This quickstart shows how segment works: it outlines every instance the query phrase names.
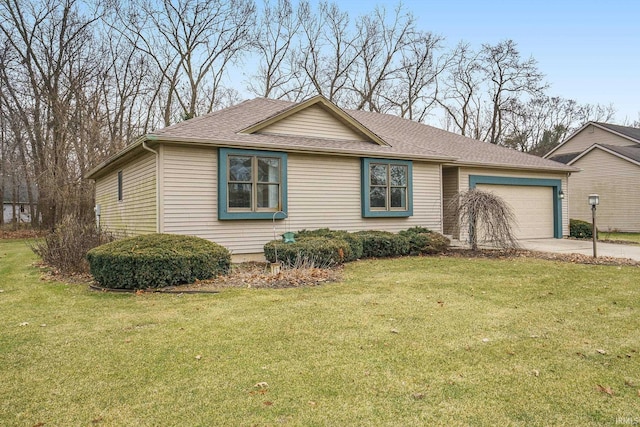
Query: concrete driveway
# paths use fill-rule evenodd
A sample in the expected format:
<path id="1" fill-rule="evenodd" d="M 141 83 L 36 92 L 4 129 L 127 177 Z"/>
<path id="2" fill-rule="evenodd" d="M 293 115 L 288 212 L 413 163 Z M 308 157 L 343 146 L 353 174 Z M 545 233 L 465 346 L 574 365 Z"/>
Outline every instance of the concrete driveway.
<path id="1" fill-rule="evenodd" d="M 559 253 L 575 253 L 587 255 L 593 255 L 593 245 L 591 240 L 587 241 L 568 239 L 530 239 L 528 240 L 520 240 L 519 242 L 523 249 L 546 252 Z M 634 245 L 603 243 L 597 242 L 597 256 L 601 256 L 621 258 L 629 258 L 635 260 L 640 261 L 640 245 Z"/>

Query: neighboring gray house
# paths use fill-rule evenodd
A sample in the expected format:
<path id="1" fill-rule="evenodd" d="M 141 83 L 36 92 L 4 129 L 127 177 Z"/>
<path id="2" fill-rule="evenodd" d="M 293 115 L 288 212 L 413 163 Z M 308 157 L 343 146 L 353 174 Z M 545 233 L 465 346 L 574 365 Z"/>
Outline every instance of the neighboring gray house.
<path id="1" fill-rule="evenodd" d="M 342 110 L 321 95 L 299 103 L 259 98 L 177 124 L 143 137 L 92 170 L 87 177 L 96 181 L 96 201 L 100 208 L 102 225 L 114 231 L 124 231 L 130 235 L 155 232 L 195 235 L 220 243 L 236 254 L 260 254 L 264 243 L 274 238 L 273 216 L 276 211 L 287 212 L 288 220 L 276 222 L 277 233 L 325 227 L 351 231 L 370 229 L 397 231 L 419 225 L 446 234 L 456 234 L 457 219 L 445 212 L 447 203 L 457 192 L 479 187 L 500 194 L 513 206 L 517 218 L 516 231 L 520 238 L 549 237 L 560 238 L 568 233 L 567 191 L 567 177 L 575 168 L 510 149 L 478 141 L 395 116 L 362 111 Z"/>
<path id="2" fill-rule="evenodd" d="M 570 201 L 569 207 L 572 218 L 591 221 L 591 208 L 588 202 L 588 195 L 593 193 L 600 194 L 600 203 L 597 209 L 597 222 L 599 230 L 608 231 L 640 232 L 640 193 L 638 189 L 640 182 L 640 129 L 636 128 L 596 122 L 589 122 L 571 135 L 562 143 L 543 157 L 558 161 L 580 169 L 582 171 L 571 178 L 571 182 L 569 187 Z"/>
<path id="3" fill-rule="evenodd" d="M 5 201 L 3 204 L 3 223 L 7 224 L 13 222 L 14 220 L 19 223 L 31 223 L 31 218 L 30 213 L 29 204 L 24 202 L 18 203 L 13 203 L 9 201 Z"/>

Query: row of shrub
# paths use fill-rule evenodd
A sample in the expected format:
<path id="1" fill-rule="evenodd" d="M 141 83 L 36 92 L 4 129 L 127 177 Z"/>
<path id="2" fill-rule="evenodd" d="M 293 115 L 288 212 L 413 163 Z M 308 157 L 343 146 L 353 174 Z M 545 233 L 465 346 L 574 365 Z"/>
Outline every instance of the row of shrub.
<path id="1" fill-rule="evenodd" d="M 446 251 L 450 243 L 448 239 L 440 234 L 421 227 L 415 227 L 396 233 L 381 231 L 361 231 L 352 233 L 325 228 L 316 230 L 303 230 L 295 233 L 295 243 L 285 243 L 280 240 L 273 240 L 264 245 L 265 258 L 271 262 L 281 262 L 291 266 L 301 259 L 313 260 L 316 265 L 328 266 L 340 264 L 362 258 L 382 258 L 412 255 L 424 255 L 441 253 Z"/>
<path id="2" fill-rule="evenodd" d="M 197 237 L 166 234 L 149 234 L 115 241 L 89 250 L 86 256 L 93 278 L 102 287 L 118 289 L 135 289 L 158 288 L 208 279 L 228 272 L 231 261 L 229 250 L 217 244 Z M 264 246 L 265 258 L 272 262 L 280 261 L 288 265 L 294 265 L 302 260 L 309 261 L 320 267 L 332 266 L 362 258 L 377 258 L 431 254 L 443 252 L 448 248 L 449 240 L 441 235 L 419 226 L 396 233 L 380 231 L 363 231 L 352 233 L 327 229 L 303 230 L 295 234 L 296 243 L 285 243 L 279 240 L 269 242 Z"/>

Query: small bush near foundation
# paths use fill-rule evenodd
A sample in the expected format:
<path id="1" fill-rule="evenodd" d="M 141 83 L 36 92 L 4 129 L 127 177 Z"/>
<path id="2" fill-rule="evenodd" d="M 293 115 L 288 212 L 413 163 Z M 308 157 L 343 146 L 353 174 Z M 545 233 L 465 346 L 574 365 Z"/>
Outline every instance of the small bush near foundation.
<path id="1" fill-rule="evenodd" d="M 98 284 L 104 287 L 122 289 L 135 289 L 156 288 L 193 282 L 197 280 L 206 280 L 220 274 L 226 274 L 230 268 L 231 256 L 227 249 L 215 243 L 197 237 L 166 234 L 150 234 L 125 239 L 106 244 L 93 249 L 87 255 L 91 273 Z"/>
<path id="2" fill-rule="evenodd" d="M 363 244 L 361 239 L 357 236 L 349 232 L 336 230 L 331 230 L 328 228 L 321 228 L 323 229 L 311 230 L 304 230 L 298 231 L 295 235 L 296 240 L 303 240 L 310 237 L 324 237 L 334 239 L 341 239 L 346 241 L 350 245 L 350 250 L 346 255 L 345 262 L 355 261 L 363 256 Z"/>
<path id="3" fill-rule="evenodd" d="M 352 234 L 361 239 L 363 246 L 363 258 L 379 258 L 394 257 L 408 255 L 410 251 L 410 243 L 408 238 L 402 235 L 384 231 L 361 231 Z"/>
<path id="4" fill-rule="evenodd" d="M 285 243 L 280 240 L 275 240 L 268 242 L 264 245 L 264 250 L 265 258 L 270 262 L 281 262 L 285 265 L 291 266 L 301 259 L 308 259 L 318 266 L 328 267 L 341 264 L 352 258 L 351 248 L 348 242 L 343 239 L 331 237 L 305 237 L 298 240 L 294 243 Z"/>
<path id="5" fill-rule="evenodd" d="M 409 241 L 409 255 L 428 255 L 446 252 L 450 243 L 449 239 L 442 235 L 422 227 L 413 227 L 398 233 L 402 236 L 406 237 Z"/>
<path id="6" fill-rule="evenodd" d="M 570 236 L 576 238 L 583 238 L 587 239 L 593 237 L 592 228 L 592 224 L 586 221 L 575 219 L 570 219 Z"/>

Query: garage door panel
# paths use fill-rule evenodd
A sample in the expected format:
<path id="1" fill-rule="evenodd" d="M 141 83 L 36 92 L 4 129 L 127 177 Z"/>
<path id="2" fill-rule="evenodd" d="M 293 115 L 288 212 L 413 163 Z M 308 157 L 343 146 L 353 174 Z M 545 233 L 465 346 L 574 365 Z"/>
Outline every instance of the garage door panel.
<path id="1" fill-rule="evenodd" d="M 518 239 L 542 238 L 554 238 L 553 191 L 552 187 L 507 185 L 477 184 L 477 189 L 493 193 L 505 200 L 511 208 L 516 221 L 513 227 L 515 234 Z"/>

